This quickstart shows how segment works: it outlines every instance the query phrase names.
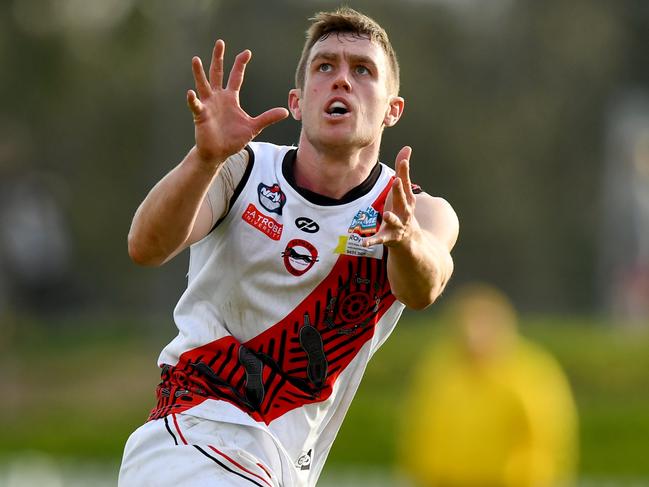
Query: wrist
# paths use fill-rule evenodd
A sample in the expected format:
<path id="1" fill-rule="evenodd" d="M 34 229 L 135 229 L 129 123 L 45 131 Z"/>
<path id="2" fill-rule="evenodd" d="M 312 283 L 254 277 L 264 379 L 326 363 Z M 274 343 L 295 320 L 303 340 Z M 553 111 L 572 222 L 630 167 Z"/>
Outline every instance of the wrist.
<path id="1" fill-rule="evenodd" d="M 227 156 L 221 156 L 213 154 L 208 154 L 201 151 L 195 146 L 193 146 L 188 155 L 187 159 L 192 161 L 195 166 L 199 169 L 214 173 L 224 164 L 227 159 Z"/>

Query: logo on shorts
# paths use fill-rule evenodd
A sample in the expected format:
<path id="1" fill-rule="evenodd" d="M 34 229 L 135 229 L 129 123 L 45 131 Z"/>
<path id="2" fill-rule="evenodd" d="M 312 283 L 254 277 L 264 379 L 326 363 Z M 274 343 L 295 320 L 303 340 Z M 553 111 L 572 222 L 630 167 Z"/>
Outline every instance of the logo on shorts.
<path id="1" fill-rule="evenodd" d="M 311 461 L 312 449 L 311 449 L 307 452 L 303 452 L 297 460 L 295 466 L 301 470 L 309 470 L 311 465 Z"/>
<path id="2" fill-rule="evenodd" d="M 305 217 L 299 217 L 294 221 L 297 228 L 304 232 L 309 233 L 315 233 L 319 231 L 320 227 L 316 222 L 309 218 Z"/>
<path id="3" fill-rule="evenodd" d="M 378 225 L 379 214 L 373 207 L 369 206 L 364 210 L 359 210 L 352 220 L 347 233 L 355 233 L 364 236 L 368 236 L 376 233 Z"/>
<path id="4" fill-rule="evenodd" d="M 286 196 L 281 190 L 279 185 L 276 183 L 269 187 L 261 182 L 258 186 L 258 195 L 260 204 L 268 211 L 282 215 L 282 209 L 286 201 Z"/>
<path id="5" fill-rule="evenodd" d="M 292 239 L 287 245 L 281 255 L 285 266 L 289 273 L 295 276 L 300 276 L 307 272 L 318 260 L 318 253 L 316 248 L 310 243 L 304 240 L 298 239 Z"/>
<path id="6" fill-rule="evenodd" d="M 260 211 L 251 203 L 250 203 L 242 215 L 243 220 L 266 235 L 270 238 L 277 241 L 281 238 L 283 227 L 283 225 L 279 223 L 272 218 L 264 214 Z"/>

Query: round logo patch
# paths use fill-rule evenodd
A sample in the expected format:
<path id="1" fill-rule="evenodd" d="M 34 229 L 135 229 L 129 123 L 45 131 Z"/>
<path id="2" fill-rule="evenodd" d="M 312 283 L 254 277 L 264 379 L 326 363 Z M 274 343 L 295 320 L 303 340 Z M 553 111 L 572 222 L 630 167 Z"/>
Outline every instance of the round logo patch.
<path id="1" fill-rule="evenodd" d="M 284 264 L 289 273 L 295 276 L 300 276 L 307 272 L 318 260 L 318 253 L 316 248 L 310 243 L 301 239 L 292 239 L 287 245 L 282 254 Z"/>

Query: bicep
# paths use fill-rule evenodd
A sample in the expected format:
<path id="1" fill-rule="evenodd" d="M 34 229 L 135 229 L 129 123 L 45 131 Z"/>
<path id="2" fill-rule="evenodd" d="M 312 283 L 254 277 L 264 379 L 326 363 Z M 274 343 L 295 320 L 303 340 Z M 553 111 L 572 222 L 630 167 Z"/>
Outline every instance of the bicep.
<path id="1" fill-rule="evenodd" d="M 197 215 L 187 240 L 180 250 L 188 247 L 206 237 L 214 227 L 218 221 L 228 213 L 231 200 L 236 188 L 241 181 L 247 168 L 249 157 L 246 149 L 228 158 L 210 186 L 200 205 Z"/>
<path id="2" fill-rule="evenodd" d="M 210 205 L 206 196 L 201 203 L 195 220 L 189 235 L 185 242 L 167 257 L 164 262 L 165 263 L 169 261 L 193 244 L 205 237 L 211 231 L 212 210 Z"/>
<path id="3" fill-rule="evenodd" d="M 212 223 L 213 219 L 213 209 L 208 196 L 206 196 L 203 200 L 199 208 L 197 216 L 185 246 L 189 246 L 204 238 L 210 231 L 213 225 Z"/>

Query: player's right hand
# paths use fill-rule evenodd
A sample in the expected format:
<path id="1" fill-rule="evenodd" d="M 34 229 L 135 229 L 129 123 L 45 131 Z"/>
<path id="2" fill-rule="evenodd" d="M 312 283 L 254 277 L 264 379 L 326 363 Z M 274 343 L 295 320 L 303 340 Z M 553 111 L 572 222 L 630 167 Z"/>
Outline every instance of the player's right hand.
<path id="1" fill-rule="evenodd" d="M 187 102 L 193 115 L 195 130 L 196 147 L 199 156 L 205 163 L 218 165 L 222 163 L 230 156 L 241 150 L 266 127 L 289 116 L 288 109 L 278 107 L 268 110 L 256 117 L 250 117 L 240 106 L 239 94 L 243 81 L 246 64 L 251 60 L 251 51 L 245 50 L 236 56 L 226 87 L 223 89 L 223 62 L 225 47 L 224 40 L 218 39 L 214 46 L 208 80 L 199 57 L 192 57 L 192 67 L 196 88 L 187 92 Z"/>

